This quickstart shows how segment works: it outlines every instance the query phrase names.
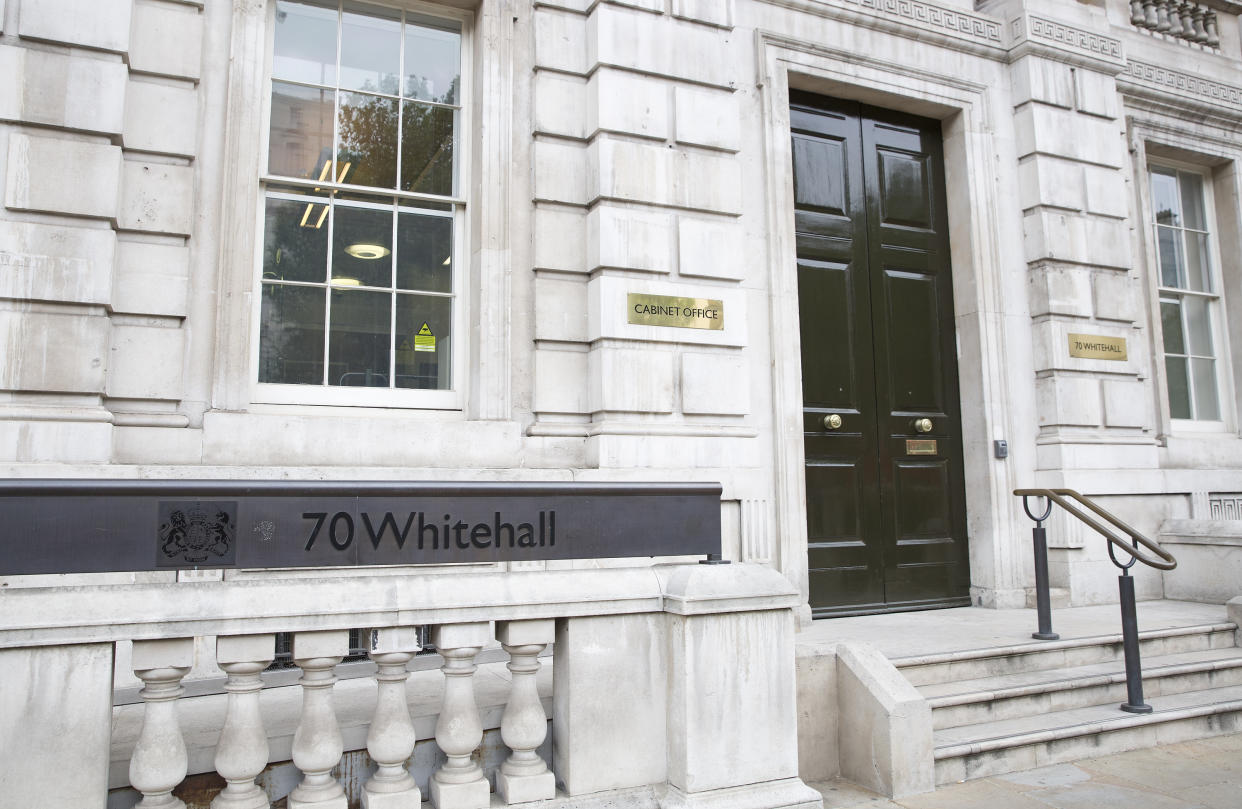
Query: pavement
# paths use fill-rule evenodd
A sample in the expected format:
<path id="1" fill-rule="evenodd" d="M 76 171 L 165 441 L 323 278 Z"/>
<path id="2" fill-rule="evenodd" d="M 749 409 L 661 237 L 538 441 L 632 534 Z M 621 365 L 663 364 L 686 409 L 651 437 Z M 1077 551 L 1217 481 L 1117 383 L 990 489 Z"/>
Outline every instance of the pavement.
<path id="1" fill-rule="evenodd" d="M 932 792 L 892 800 L 840 780 L 810 784 L 824 795 L 824 809 L 1055 809 L 1242 809 L 1242 732 L 1216 737 L 1143 749 L 941 786 Z"/>

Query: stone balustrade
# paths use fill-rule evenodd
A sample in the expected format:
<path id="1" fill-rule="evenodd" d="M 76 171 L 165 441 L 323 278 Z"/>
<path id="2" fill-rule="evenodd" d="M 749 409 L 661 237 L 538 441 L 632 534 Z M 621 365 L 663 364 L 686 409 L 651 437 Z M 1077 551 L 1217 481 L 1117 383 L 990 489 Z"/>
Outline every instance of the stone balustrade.
<path id="1" fill-rule="evenodd" d="M 779 574 L 760 566 L 733 564 L 599 570 L 400 574 L 389 576 L 14 589 L 0 591 L 0 727 L 23 729 L 1 738 L 3 805 L 99 807 L 124 804 L 108 788 L 133 788 L 142 809 L 187 807 L 175 792 L 187 777 L 214 767 L 225 787 L 185 790 L 191 808 L 264 809 L 283 797 L 289 809 L 417 809 L 426 796 L 436 809 L 486 809 L 496 796 L 505 804 L 623 794 L 639 805 L 668 807 L 728 800 L 731 807 L 820 806 L 818 795 L 798 780 L 793 641 L 796 592 Z M 344 757 L 360 748 L 359 733 L 342 734 L 335 690 L 351 627 L 368 626 L 369 656 L 375 667 L 367 710 L 363 777 L 342 778 Z M 497 767 L 480 750 L 485 730 L 476 699 L 476 655 L 496 641 L 507 656 L 507 691 L 498 733 L 509 753 Z M 412 705 L 424 716 L 433 698 L 435 766 L 424 795 L 410 767 L 421 736 L 410 716 Z M 407 687 L 408 665 L 419 650 L 417 627 L 426 625 L 442 663 L 439 688 Z M 209 648 L 214 638 L 215 664 L 226 677 L 222 695 L 185 696 L 184 677 L 196 666 L 195 649 Z M 264 672 L 274 656 L 276 631 L 292 631 L 297 686 L 264 687 Z M 142 683 L 140 706 L 112 705 L 117 646 L 133 641 L 128 666 Z M 125 745 L 117 711 L 142 714 L 122 784 L 116 747 Z M 546 648 L 553 645 L 551 718 L 536 682 Z M 279 790 L 270 770 L 288 760 L 299 770 L 296 784 Z M 279 743 L 276 726 L 295 727 L 291 744 Z M 552 756 L 541 756 L 552 718 Z M 504 676 L 494 663 L 488 677 Z"/>
<path id="2" fill-rule="evenodd" d="M 1182 0 L 1131 0 L 1131 23 L 1137 27 L 1160 34 L 1164 34 L 1189 43 L 1197 43 L 1212 48 L 1221 46 L 1216 12 L 1199 4 Z"/>

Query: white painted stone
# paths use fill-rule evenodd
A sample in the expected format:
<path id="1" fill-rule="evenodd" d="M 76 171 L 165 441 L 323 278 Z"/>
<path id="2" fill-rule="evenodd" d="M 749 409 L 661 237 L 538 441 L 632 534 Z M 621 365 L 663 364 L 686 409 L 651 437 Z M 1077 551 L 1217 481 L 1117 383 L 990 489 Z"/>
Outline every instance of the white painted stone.
<path id="1" fill-rule="evenodd" d="M 1068 109 L 1073 109 L 1075 97 L 1073 69 L 1066 64 L 1029 56 L 1021 59 L 1011 68 L 1011 79 L 1014 105 L 1017 106 L 1032 101 Z"/>
<path id="2" fill-rule="evenodd" d="M 686 352 L 681 355 L 681 375 L 680 384 L 682 412 L 688 414 L 744 415 L 750 411 L 750 389 L 748 367 L 743 357 L 736 355 L 710 354 Z"/>
<path id="3" fill-rule="evenodd" d="M 742 230 L 736 221 L 729 219 L 715 219 L 709 220 L 681 214 L 678 218 L 678 271 L 680 275 L 728 280 L 741 280 L 745 273 L 745 255 Z"/>
<path id="4" fill-rule="evenodd" d="M 593 74 L 588 86 L 587 135 L 593 135 L 600 130 L 662 140 L 670 136 L 667 82 L 657 79 L 602 67 Z"/>
<path id="5" fill-rule="evenodd" d="M 132 0 L 20 0 L 17 33 L 24 38 L 38 39 L 90 48 L 121 52 L 129 48 Z"/>
<path id="6" fill-rule="evenodd" d="M 536 206 L 532 222 L 534 249 L 534 266 L 539 269 L 549 269 L 570 272 L 586 272 L 586 217 L 585 212 L 540 206 Z"/>
<path id="7" fill-rule="evenodd" d="M 196 153 L 198 136 L 198 95 L 192 86 L 175 87 L 144 81 L 129 81 L 124 111 L 124 145 L 128 149 L 190 157 Z"/>
<path id="8" fill-rule="evenodd" d="M 1074 81 L 1076 104 L 1076 109 L 1080 112 L 1109 119 L 1118 118 L 1120 106 L 1115 78 L 1111 75 L 1106 75 L 1080 67 L 1074 70 Z"/>
<path id="9" fill-rule="evenodd" d="M 740 347 L 746 344 L 747 300 L 742 289 L 698 283 L 675 283 L 602 276 L 590 280 L 588 292 L 588 339 L 611 338 Z M 722 301 L 723 328 L 719 330 L 628 324 L 629 308 L 626 297 L 632 293 Z"/>
<path id="10" fill-rule="evenodd" d="M 108 342 L 108 321 L 102 314 L 88 315 L 0 310 L 0 355 L 7 359 L 0 367 L 0 390 L 95 393 L 102 392 Z"/>
<path id="11" fill-rule="evenodd" d="M 1125 163 L 1126 146 L 1120 129 L 1114 122 L 1034 103 L 1021 106 L 1015 113 L 1014 124 L 1018 157 L 1023 157 L 1036 152 L 1100 165 L 1121 168 Z"/>
<path id="12" fill-rule="evenodd" d="M 576 342 L 587 342 L 587 317 L 586 313 L 587 285 L 583 281 L 574 279 L 540 277 L 535 280 L 535 318 L 534 323 L 536 339 Z"/>
<path id="13" fill-rule="evenodd" d="M 349 648 L 348 631 L 325 630 L 327 631 L 301 631 L 294 634 L 292 654 L 294 659 L 342 657 L 348 654 Z"/>
<path id="14" fill-rule="evenodd" d="M 1031 316 L 1036 317 L 1051 314 L 1080 317 L 1088 317 L 1092 315 L 1091 298 L 1091 272 L 1087 267 L 1052 265 L 1033 267 L 1028 273 L 1030 296 Z"/>
<path id="15" fill-rule="evenodd" d="M 0 47 L 0 73 L 11 78 L 0 87 L 0 119 L 111 134 L 121 132 L 127 73 L 123 62 L 76 56 L 5 45 Z"/>
<path id="16" fill-rule="evenodd" d="M 740 149 L 741 139 L 740 112 L 735 94 L 731 92 L 680 85 L 674 88 L 675 126 L 677 142 L 736 152 Z"/>
<path id="17" fill-rule="evenodd" d="M 122 160 L 120 147 L 13 133 L 9 137 L 5 206 L 13 209 L 106 218 L 116 217 Z"/>
<path id="18" fill-rule="evenodd" d="M 1127 274 L 1112 272 L 1099 272 L 1094 275 L 1092 282 L 1093 286 L 1095 315 L 1101 319 L 1131 323 L 1137 319 L 1139 312 L 1138 290 L 1136 286 L 1136 279 Z"/>
<path id="19" fill-rule="evenodd" d="M 1036 154 L 1028 157 L 1019 164 L 1020 196 L 1021 207 L 1025 210 L 1042 205 L 1078 211 L 1085 209 L 1085 195 L 1082 163 Z"/>
<path id="20" fill-rule="evenodd" d="M 194 172 L 192 167 L 130 161 L 124 161 L 120 207 L 117 214 L 117 224 L 121 229 L 155 233 L 186 235 L 191 233 L 194 213 L 193 191 L 194 187 Z"/>
<path id="21" fill-rule="evenodd" d="M 736 82 L 735 64 L 731 59 L 727 32 L 609 5 L 600 4 L 589 18 L 587 37 L 587 62 L 629 69 L 646 74 L 666 76 L 716 86 L 729 87 Z"/>
<path id="22" fill-rule="evenodd" d="M 555 621 L 548 619 L 536 619 L 534 620 L 508 621 L 500 621 L 496 623 L 496 640 L 505 645 L 551 644 L 555 639 Z"/>
<path id="23" fill-rule="evenodd" d="M 1082 165 L 1085 194 L 1085 210 L 1091 213 L 1120 218 L 1125 218 L 1130 214 L 1129 197 L 1130 193 L 1123 172 L 1109 168 L 1089 165 Z"/>
<path id="24" fill-rule="evenodd" d="M 1099 383 L 1096 379 L 1055 376 L 1036 380 L 1037 411 L 1041 426 L 1099 426 L 1102 420 Z"/>
<path id="25" fill-rule="evenodd" d="M 587 387 L 584 383 L 588 375 L 588 352 L 558 351 L 544 348 L 535 353 L 535 378 L 533 410 L 540 413 L 562 413 L 579 414 L 588 412 Z"/>
<path id="26" fill-rule="evenodd" d="M 587 202 L 600 198 L 649 203 L 721 213 L 733 214 L 741 212 L 741 184 L 740 163 L 733 157 L 669 149 L 664 146 L 602 138 L 593 142 L 589 149 L 592 167 L 588 175 Z"/>
<path id="27" fill-rule="evenodd" d="M 602 267 L 667 273 L 672 269 L 673 257 L 674 224 L 672 214 L 651 212 L 600 204 L 593 208 L 587 216 L 587 266 L 591 271 Z"/>
<path id="28" fill-rule="evenodd" d="M 1109 218 L 1077 215 L 1049 209 L 1034 209 L 1023 218 L 1025 255 L 1028 262 L 1050 259 L 1109 267 L 1129 268 L 1131 246 L 1127 224 L 1123 221 Z"/>
<path id="29" fill-rule="evenodd" d="M 101 304 L 108 302 L 114 270 L 115 234 L 109 229 L 84 228 L 0 220 L 0 297 L 20 299 Z"/>
<path id="30" fill-rule="evenodd" d="M 643 413 L 671 413 L 674 408 L 674 372 L 673 367 L 674 355 L 670 352 L 645 349 L 609 349 L 594 349 L 588 357 L 588 408 L 591 412 L 612 411 Z"/>
<path id="31" fill-rule="evenodd" d="M 797 773 L 806 783 L 830 780 L 840 776 L 838 688 L 837 665 L 835 647 L 821 648 L 798 643 L 796 650 L 797 718 L 799 764 Z"/>
<path id="32" fill-rule="evenodd" d="M 202 430 L 197 429 L 158 427 L 118 427 L 113 428 L 112 448 L 113 462 L 121 464 L 175 464 L 196 465 L 201 463 L 203 458 L 202 439 Z"/>
<path id="33" fill-rule="evenodd" d="M 189 248 L 177 245 L 148 243 L 120 240 L 116 246 L 116 259 L 113 277 L 112 308 L 115 312 L 183 317 L 187 314 L 187 302 L 189 271 Z"/>
<path id="34" fill-rule="evenodd" d="M 1104 406 L 1104 423 L 1105 427 L 1128 428 L 1145 428 L 1151 425 L 1150 401 L 1151 391 L 1145 383 L 1126 380 L 1106 380 L 1101 381 Z"/>
<path id="35" fill-rule="evenodd" d="M 671 10 L 674 17 L 726 28 L 732 27 L 734 15 L 734 0 L 673 0 Z"/>
<path id="36" fill-rule="evenodd" d="M 180 399 L 182 395 L 182 379 L 185 333 L 182 329 L 159 326 L 127 325 L 114 324 L 112 328 L 111 346 L 106 386 L 107 396 L 118 398 L 151 399 Z"/>
<path id="37" fill-rule="evenodd" d="M 588 462 L 602 469 L 631 469 L 635 468 L 693 470 L 709 469 L 758 470 L 763 462 L 763 444 L 754 438 L 740 437 L 661 436 L 657 442 L 641 435 L 611 434 L 602 431 L 588 439 L 586 449 Z"/>
<path id="38" fill-rule="evenodd" d="M 134 0 L 129 59 L 130 70 L 136 72 L 195 79 L 200 76 L 203 35 L 202 13 L 194 7 L 153 0 Z"/>
<path id="39" fill-rule="evenodd" d="M 537 141 L 533 148 L 534 171 L 534 198 L 538 201 L 548 201 L 584 205 L 590 201 L 588 175 L 588 150 L 579 146 L 559 142 Z"/>
<path id="40" fill-rule="evenodd" d="M 579 77 L 548 71 L 538 71 L 534 79 L 534 131 L 538 134 L 550 134 L 573 138 L 584 139 L 592 132 L 588 127 L 588 84 Z"/>
<path id="41" fill-rule="evenodd" d="M 102 806 L 108 788 L 109 744 L 112 727 L 112 644 L 89 644 L 85 645 L 0 649 L 0 669 L 3 673 L 4 687 L 0 689 L 0 726 L 7 730 L 0 734 L 0 792 L 7 807 L 57 806 L 74 807 Z"/>
<path id="42" fill-rule="evenodd" d="M 588 71 L 586 48 L 587 32 L 587 17 L 542 7 L 535 10 L 533 20 L 536 67 L 548 68 L 584 76 Z"/>

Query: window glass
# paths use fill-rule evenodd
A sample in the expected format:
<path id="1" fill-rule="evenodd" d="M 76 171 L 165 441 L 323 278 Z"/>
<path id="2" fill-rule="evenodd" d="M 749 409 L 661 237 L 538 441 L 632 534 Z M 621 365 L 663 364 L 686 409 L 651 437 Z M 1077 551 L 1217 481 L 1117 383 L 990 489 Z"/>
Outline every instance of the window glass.
<path id="1" fill-rule="evenodd" d="M 273 58 L 273 78 L 326 86 L 335 85 L 337 54 L 337 11 L 335 2 L 325 2 L 280 0 L 276 6 Z"/>
<path id="2" fill-rule="evenodd" d="M 397 11 L 355 3 L 345 3 L 342 21 L 341 50 L 341 88 L 393 95 L 398 95 L 398 78 L 400 74 L 401 40 L 401 13 Z"/>
<path id="3" fill-rule="evenodd" d="M 1171 418 L 1182 419 L 1188 419 L 1192 418 L 1190 403 L 1189 384 L 1187 370 L 1187 360 L 1183 357 L 1166 356 L 1166 368 Z"/>
<path id="4" fill-rule="evenodd" d="M 273 81 L 269 136 L 268 173 L 302 179 L 331 180 L 331 161 L 336 97 L 335 91 Z"/>
<path id="5" fill-rule="evenodd" d="M 460 36 L 457 32 L 440 28 L 434 20 L 423 20 L 423 25 L 406 26 L 406 55 L 404 93 L 405 97 L 447 104 L 457 104 L 458 85 L 460 81 Z"/>
<path id="6" fill-rule="evenodd" d="M 323 384 L 323 346 L 325 311 L 325 293 L 324 288 L 283 284 L 268 284 L 263 286 L 260 331 L 261 346 L 260 351 L 259 380 L 265 382 L 291 384 Z"/>

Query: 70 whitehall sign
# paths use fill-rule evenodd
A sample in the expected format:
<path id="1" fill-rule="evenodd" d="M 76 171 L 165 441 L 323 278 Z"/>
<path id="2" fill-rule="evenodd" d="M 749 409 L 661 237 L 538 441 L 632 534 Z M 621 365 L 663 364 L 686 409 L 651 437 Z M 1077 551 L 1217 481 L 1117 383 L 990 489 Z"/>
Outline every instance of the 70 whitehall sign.
<path id="1" fill-rule="evenodd" d="M 714 484 L 658 483 L 647 484 L 327 482 L 0 480 L 0 575 L 126 571 L 195 568 L 267 568 L 426 564 L 719 554 L 720 550 L 720 485 Z"/>

